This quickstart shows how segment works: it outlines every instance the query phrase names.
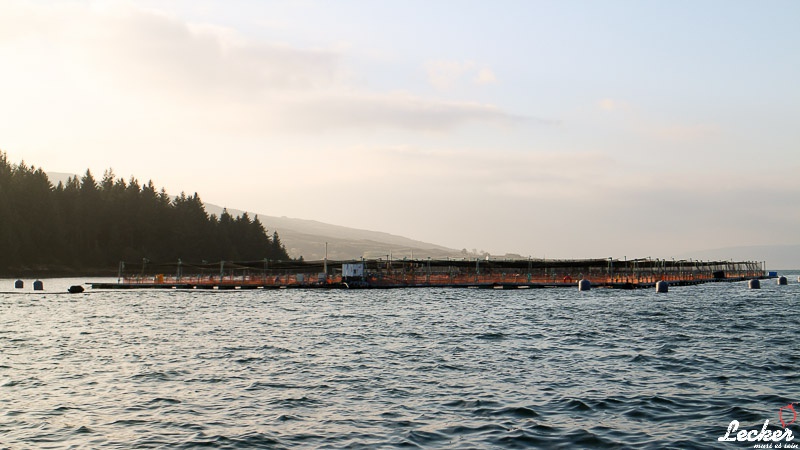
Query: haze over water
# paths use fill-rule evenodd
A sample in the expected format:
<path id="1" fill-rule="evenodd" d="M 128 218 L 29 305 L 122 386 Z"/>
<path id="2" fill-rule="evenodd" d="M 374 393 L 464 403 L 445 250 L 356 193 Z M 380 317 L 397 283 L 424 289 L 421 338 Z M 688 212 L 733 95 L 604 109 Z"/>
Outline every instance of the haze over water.
<path id="1" fill-rule="evenodd" d="M 752 443 L 718 443 L 732 419 L 746 429 L 761 428 L 767 418 L 771 429 L 779 429 L 778 408 L 800 400 L 798 338 L 800 284 L 795 273 L 786 287 L 771 280 L 762 281 L 762 290 L 748 290 L 746 283 L 712 283 L 691 287 L 671 287 L 671 292 L 557 289 L 501 291 L 457 289 L 409 289 L 362 291 L 297 290 L 214 292 L 176 291 L 90 291 L 80 295 L 59 294 L 69 286 L 86 280 L 45 280 L 46 293 L 11 292 L 12 280 L 2 280 L 0 299 L 0 448 L 290 448 L 433 447 L 456 448 L 752 448 Z M 796 422 L 790 428 L 800 436 Z"/>

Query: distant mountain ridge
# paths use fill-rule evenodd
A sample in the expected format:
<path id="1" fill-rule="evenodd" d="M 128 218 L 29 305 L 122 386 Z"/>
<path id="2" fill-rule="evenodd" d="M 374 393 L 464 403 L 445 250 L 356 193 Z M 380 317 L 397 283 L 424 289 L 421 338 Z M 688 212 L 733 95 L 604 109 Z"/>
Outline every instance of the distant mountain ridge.
<path id="1" fill-rule="evenodd" d="M 273 216 L 247 211 L 251 218 L 256 215 L 269 232 L 277 231 L 290 256 L 296 258 L 301 256 L 307 260 L 322 260 L 326 255 L 327 242 L 327 258 L 337 260 L 357 259 L 362 257 L 369 258 L 401 258 L 405 257 L 424 258 L 461 258 L 469 256 L 457 250 L 388 233 L 339 226 L 312 220 Z M 81 177 L 75 174 L 48 172 L 47 174 L 52 184 L 65 183 L 71 177 Z M 224 208 L 214 204 L 204 203 L 206 211 L 219 217 Z M 231 215 L 238 216 L 246 211 L 238 209 L 226 208 Z"/>
<path id="2" fill-rule="evenodd" d="M 325 245 L 327 241 L 327 255 L 329 259 L 386 258 L 386 257 L 399 258 L 407 257 L 422 258 L 430 257 L 435 258 L 462 258 L 470 255 L 454 249 L 383 232 L 358 229 L 329 224 L 313 220 L 271 216 L 258 213 L 258 218 L 268 230 L 278 232 L 290 255 L 294 257 L 302 256 L 307 260 L 322 260 L 325 256 Z M 213 204 L 205 204 L 207 212 L 219 216 L 223 208 Z M 228 212 L 234 216 L 240 215 L 245 211 L 228 208 Z M 247 212 L 252 217 L 257 213 Z"/>
<path id="3" fill-rule="evenodd" d="M 390 257 L 400 259 L 405 257 L 424 258 L 473 258 L 479 255 L 383 232 L 358 229 L 329 224 L 313 220 L 271 216 L 258 213 L 259 219 L 270 232 L 277 231 L 290 256 L 295 257 L 301 256 L 307 260 L 322 260 L 325 256 L 326 241 L 328 258 L 342 260 L 364 258 L 383 258 Z M 737 246 L 688 252 L 677 256 L 681 259 L 720 260 L 743 260 L 766 261 L 769 269 L 800 269 L 800 244 L 777 245 Z M 76 175 L 72 174 L 48 172 L 48 177 L 54 185 Z M 210 214 L 220 215 L 223 208 L 217 205 L 205 203 L 206 211 Z M 246 211 L 228 208 L 228 212 L 234 216 L 239 215 Z M 257 214 L 251 211 L 247 211 L 251 217 Z"/>
<path id="4" fill-rule="evenodd" d="M 268 229 L 278 231 L 290 254 L 295 257 L 301 255 L 307 260 L 320 259 L 324 256 L 325 242 L 328 242 L 328 258 L 333 259 L 349 259 L 362 257 L 374 258 L 387 257 L 391 251 L 394 258 L 410 257 L 412 252 L 414 257 L 451 258 L 475 257 L 477 255 L 437 245 L 382 232 L 363 230 L 328 224 L 312 220 L 277 217 L 258 214 L 259 218 Z M 694 251 L 679 255 L 679 259 L 755 261 L 766 261 L 768 269 L 800 269 L 800 243 L 786 245 L 770 245 L 738 246 Z M 223 209 L 219 206 L 206 204 L 207 212 L 219 215 Z M 230 214 L 239 215 L 244 211 L 228 209 Z"/>

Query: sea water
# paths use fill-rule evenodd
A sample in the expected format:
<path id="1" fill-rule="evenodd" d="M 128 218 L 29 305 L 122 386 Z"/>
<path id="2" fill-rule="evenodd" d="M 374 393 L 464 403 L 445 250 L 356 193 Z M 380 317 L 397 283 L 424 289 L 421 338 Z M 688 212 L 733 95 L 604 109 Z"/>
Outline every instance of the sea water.
<path id="1" fill-rule="evenodd" d="M 671 288 L 667 294 L 652 290 L 570 289 L 482 290 L 464 289 L 187 291 L 173 290 L 90 290 L 82 294 L 66 294 L 67 287 L 87 280 L 44 280 L 45 291 L 13 290 L 13 280 L 0 280 L 0 448 L 513 448 L 751 448 L 759 442 L 719 442 L 733 419 L 744 429 L 789 429 L 800 437 L 800 429 L 781 408 L 800 401 L 800 289 L 795 272 L 786 287 L 765 279 L 760 290 L 749 290 L 746 281 Z"/>

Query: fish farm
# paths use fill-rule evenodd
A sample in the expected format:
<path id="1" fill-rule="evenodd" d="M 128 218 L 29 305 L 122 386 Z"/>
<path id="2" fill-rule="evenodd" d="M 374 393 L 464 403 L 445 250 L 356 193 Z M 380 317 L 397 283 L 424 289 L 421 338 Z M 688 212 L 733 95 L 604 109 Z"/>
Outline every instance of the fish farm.
<path id="1" fill-rule="evenodd" d="M 535 259 L 513 260 L 477 259 L 387 259 L 338 261 L 327 260 L 315 261 L 278 261 L 266 260 L 246 262 L 223 261 L 215 263 L 186 264 L 181 261 L 165 264 L 153 264 L 146 260 L 135 264 L 121 262 L 117 282 L 88 283 L 94 289 L 212 289 L 216 290 L 312 288 L 325 289 L 347 289 L 437 287 L 464 288 L 509 289 L 575 287 L 582 289 L 597 287 L 624 289 L 650 288 L 662 284 L 681 286 L 712 282 L 756 280 L 770 277 L 767 273 L 763 262 L 706 261 L 653 259 L 615 259 L 555 260 Z"/>

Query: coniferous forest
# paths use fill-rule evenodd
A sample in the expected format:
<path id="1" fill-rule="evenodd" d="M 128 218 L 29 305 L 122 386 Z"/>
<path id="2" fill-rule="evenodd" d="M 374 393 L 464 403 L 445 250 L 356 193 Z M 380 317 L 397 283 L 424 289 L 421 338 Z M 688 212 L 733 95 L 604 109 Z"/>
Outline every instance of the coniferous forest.
<path id="1" fill-rule="evenodd" d="M 34 270 L 55 273 L 95 274 L 98 270 L 115 272 L 120 261 L 133 262 L 173 262 L 181 259 L 186 262 L 285 260 L 290 259 L 276 232 L 269 234 L 257 217 L 251 218 L 245 213 L 234 218 L 225 211 L 219 216 L 208 215 L 198 195 L 181 194 L 174 199 L 162 189 L 157 191 L 152 182 L 141 184 L 133 177 L 127 181 L 116 177 L 110 169 L 98 181 L 88 169 L 84 175 L 53 186 L 43 170 L 23 163 L 10 164 L 5 153 L 0 152 L 0 275 L 13 276 Z"/>

